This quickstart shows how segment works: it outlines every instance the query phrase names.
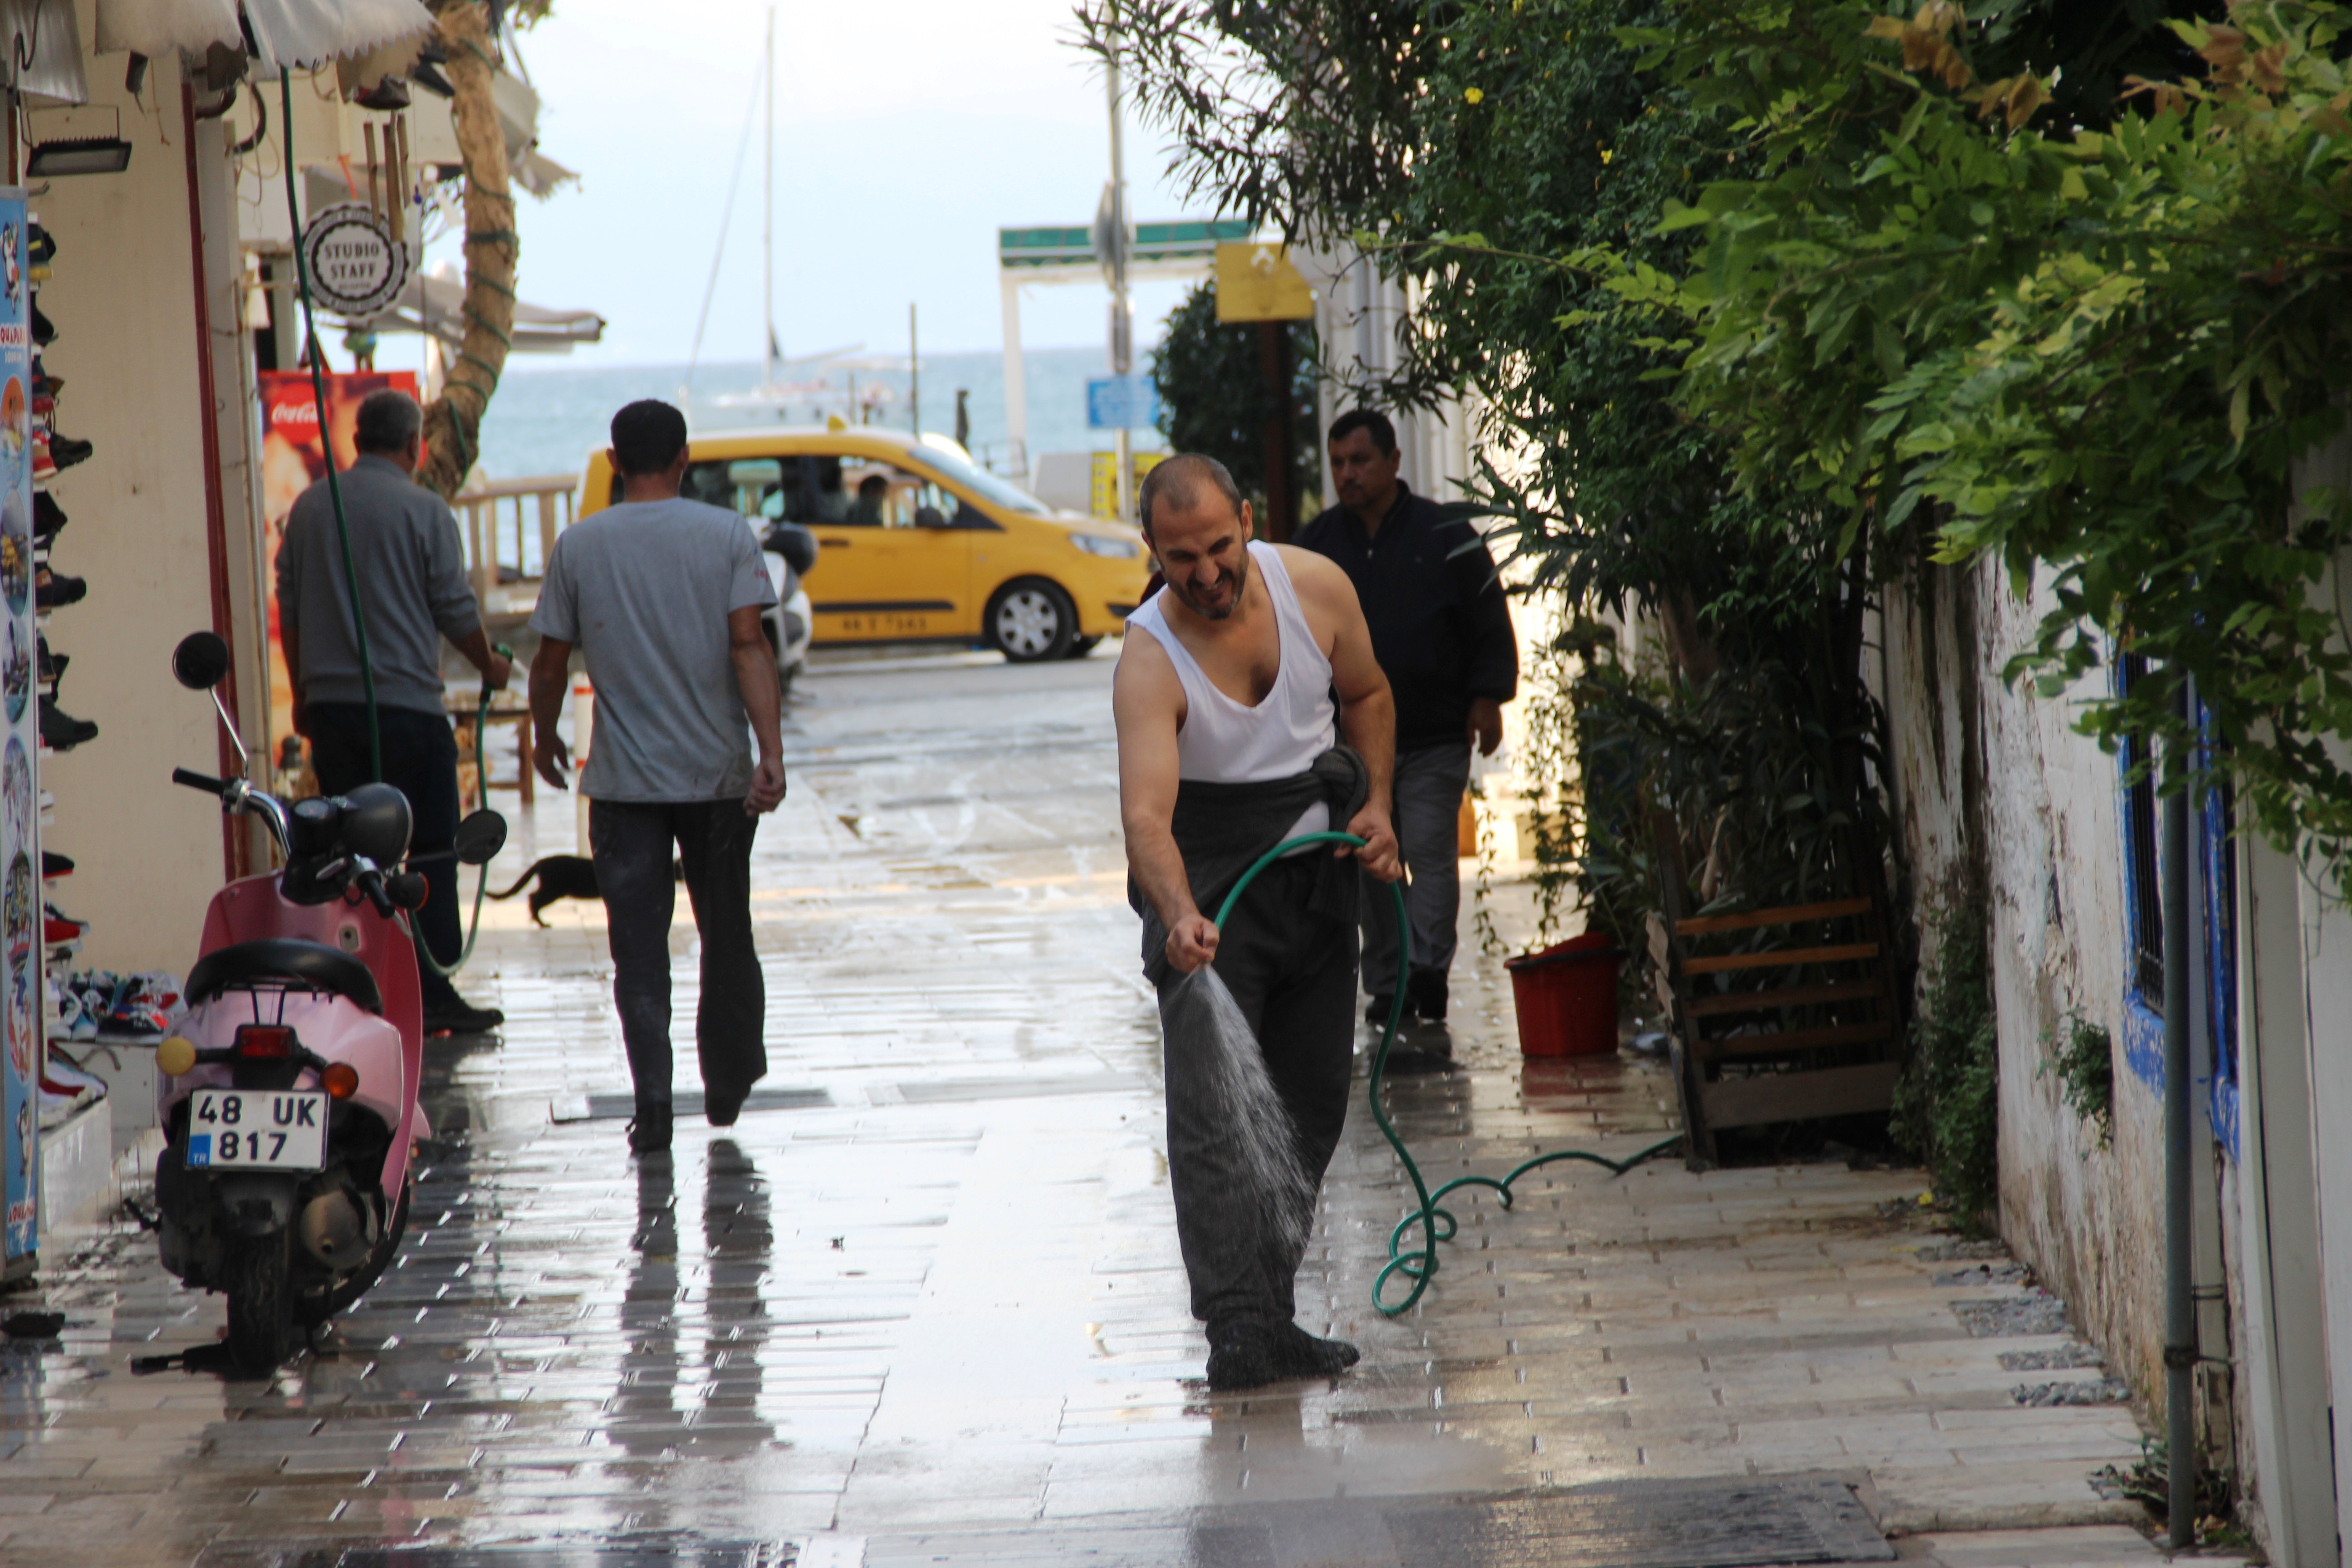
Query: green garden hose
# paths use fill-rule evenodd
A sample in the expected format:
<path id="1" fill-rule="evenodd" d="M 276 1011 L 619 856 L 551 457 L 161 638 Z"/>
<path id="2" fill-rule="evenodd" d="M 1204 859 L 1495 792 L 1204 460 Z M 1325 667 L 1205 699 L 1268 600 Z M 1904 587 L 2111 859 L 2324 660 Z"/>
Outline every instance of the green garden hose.
<path id="1" fill-rule="evenodd" d="M 478 866 L 477 890 L 465 944 L 457 959 L 445 969 L 430 951 L 429 944 L 421 940 L 415 942 L 421 960 L 435 973 L 446 979 L 457 973 L 470 959 L 478 938 L 487 883 L 488 863 Z M 475 755 L 480 797 L 487 797 L 488 771 L 484 754 L 488 719 L 494 697 L 486 675 L 480 694 L 474 733 Z M 503 643 L 493 646 L 493 652 L 513 660 L 513 649 Z"/>
<path id="2" fill-rule="evenodd" d="M 1500 1180 L 1479 1175 L 1460 1176 L 1433 1192 L 1385 1110 L 1382 1094 L 1385 1068 L 1402 1021 L 1405 988 L 1397 985 L 1370 1073 L 1368 1097 L 1374 1120 L 1411 1179 L 1419 1204 L 1391 1230 L 1387 1261 L 1374 1279 L 1372 1306 L 1385 1316 L 1394 1317 L 1414 1307 L 1440 1266 L 1436 1243 L 1453 1238 L 1458 1223 L 1440 1201 L 1457 1189 L 1477 1185 L 1496 1192 L 1507 1210 L 1514 1202 L 1513 1184 L 1526 1173 L 1548 1163 L 1573 1160 L 1597 1164 L 1618 1175 L 1683 1143 L 1682 1134 L 1661 1141 L 1620 1162 L 1580 1149 L 1542 1153 L 1517 1165 Z M 1300 848 L 1324 843 L 1363 847 L 1363 839 L 1343 832 L 1327 831 L 1291 837 L 1269 850 L 1244 871 L 1222 903 L 1214 922 L 1222 930 L 1245 889 L 1271 863 Z M 1397 926 L 1399 974 L 1409 972 L 1412 937 L 1401 882 L 1387 885 Z M 1391 1278 L 1400 1274 L 1412 1284 L 1408 1296 L 1391 1307 L 1382 1300 Z M 1401 1251 L 1407 1230 L 1418 1223 L 1422 1238 L 1418 1250 Z"/>

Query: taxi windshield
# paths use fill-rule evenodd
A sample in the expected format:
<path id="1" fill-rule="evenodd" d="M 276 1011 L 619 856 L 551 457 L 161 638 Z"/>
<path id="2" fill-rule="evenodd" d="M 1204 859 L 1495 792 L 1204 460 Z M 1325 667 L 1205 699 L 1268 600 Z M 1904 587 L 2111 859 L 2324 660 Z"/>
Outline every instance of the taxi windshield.
<path id="1" fill-rule="evenodd" d="M 929 447 L 916 447 L 908 452 L 909 459 L 927 467 L 949 481 L 961 486 L 1005 509 L 1028 515 L 1052 516 L 1051 509 L 1029 493 L 952 454 Z"/>

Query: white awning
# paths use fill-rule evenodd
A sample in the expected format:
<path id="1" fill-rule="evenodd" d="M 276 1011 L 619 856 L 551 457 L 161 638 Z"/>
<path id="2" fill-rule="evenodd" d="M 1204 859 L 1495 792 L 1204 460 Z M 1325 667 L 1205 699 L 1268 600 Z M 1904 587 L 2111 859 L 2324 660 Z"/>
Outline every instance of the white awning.
<path id="1" fill-rule="evenodd" d="M 96 0 L 97 48 L 100 52 L 130 51 L 154 57 L 180 48 L 201 54 L 214 42 L 242 48 L 243 38 L 236 17 L 240 4 L 262 53 L 261 68 L 273 74 L 279 67 L 300 68 L 365 52 L 385 43 L 420 34 L 435 25 L 421 0 Z"/>
<path id="2" fill-rule="evenodd" d="M 465 326 L 463 282 L 458 279 L 415 275 L 391 310 L 366 324 L 374 331 L 428 332 L 454 349 L 461 341 Z M 510 347 L 517 353 L 568 353 L 573 346 L 599 342 L 605 321 L 592 310 L 562 310 L 516 301 Z"/>
<path id="3" fill-rule="evenodd" d="M 336 57 L 356 54 L 434 27 L 434 18 L 419 0 L 242 0 L 244 10 L 268 68 L 316 66 Z"/>
<path id="4" fill-rule="evenodd" d="M 98 53 L 131 52 L 157 58 L 177 49 L 201 56 L 215 43 L 242 49 L 237 13 L 237 0 L 96 0 L 95 48 Z"/>

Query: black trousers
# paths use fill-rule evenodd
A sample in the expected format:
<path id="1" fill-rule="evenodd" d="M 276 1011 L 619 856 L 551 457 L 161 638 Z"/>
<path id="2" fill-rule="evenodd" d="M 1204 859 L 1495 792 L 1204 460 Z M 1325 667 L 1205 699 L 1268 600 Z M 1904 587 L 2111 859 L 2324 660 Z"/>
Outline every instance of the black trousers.
<path id="1" fill-rule="evenodd" d="M 457 752 L 451 725 L 446 715 L 380 704 L 377 710 L 383 782 L 400 789 L 409 802 L 413 818 L 410 852 L 419 857 L 450 849 L 459 817 Z M 339 795 L 372 780 L 367 711 L 364 703 L 316 703 L 305 707 L 313 770 L 324 795 Z M 445 966 L 456 963 L 464 944 L 455 860 L 446 856 L 420 867 L 431 891 L 425 905 L 412 917 L 420 949 L 428 948 Z M 422 995 L 428 1014 L 460 1001 L 451 984 L 419 959 Z"/>
<path id="2" fill-rule="evenodd" d="M 1358 934 L 1351 923 L 1314 915 L 1307 910 L 1318 866 L 1313 853 L 1276 863 L 1256 879 L 1222 930 L 1214 965 L 1261 1046 L 1270 1078 L 1293 1121 L 1302 1169 L 1318 1188 L 1343 1131 L 1351 1081 Z M 1193 1316 L 1212 1324 L 1228 1321 L 1289 1321 L 1295 1315 L 1294 1284 L 1305 1248 L 1260 1238 L 1238 1247 L 1227 1220 L 1235 1208 L 1222 1117 L 1210 1065 L 1171 1047 L 1165 1058 L 1168 1148 L 1172 1194 Z M 1168 998 L 1185 976 L 1172 971 L 1160 987 L 1164 1019 Z"/>
<path id="3" fill-rule="evenodd" d="M 672 847 L 676 847 L 702 947 L 697 1041 L 701 1080 L 708 1090 L 740 1092 L 765 1075 L 763 977 L 754 948 L 749 904 L 751 853 L 758 819 L 746 814 L 740 799 L 685 803 L 635 803 L 591 800 L 590 828 L 594 869 L 607 913 L 610 950 L 615 966 L 614 993 L 637 1101 L 641 1104 L 669 1101 L 672 1092 L 670 930 L 675 904 Z"/>

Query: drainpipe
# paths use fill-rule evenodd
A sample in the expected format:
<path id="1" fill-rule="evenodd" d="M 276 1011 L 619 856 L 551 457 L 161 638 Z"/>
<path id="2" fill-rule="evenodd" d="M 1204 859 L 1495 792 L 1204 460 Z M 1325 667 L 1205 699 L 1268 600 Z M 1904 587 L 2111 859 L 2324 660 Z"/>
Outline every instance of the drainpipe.
<path id="1" fill-rule="evenodd" d="M 2176 739 L 2166 748 L 2160 883 L 2164 976 L 2163 1007 L 2166 1260 L 2166 1347 L 2168 1545 L 2177 1552 L 2194 1545 L 2198 1449 L 2193 1429 L 2197 1340 L 2192 1265 L 2193 1245 L 2189 954 L 2188 739 Z"/>

